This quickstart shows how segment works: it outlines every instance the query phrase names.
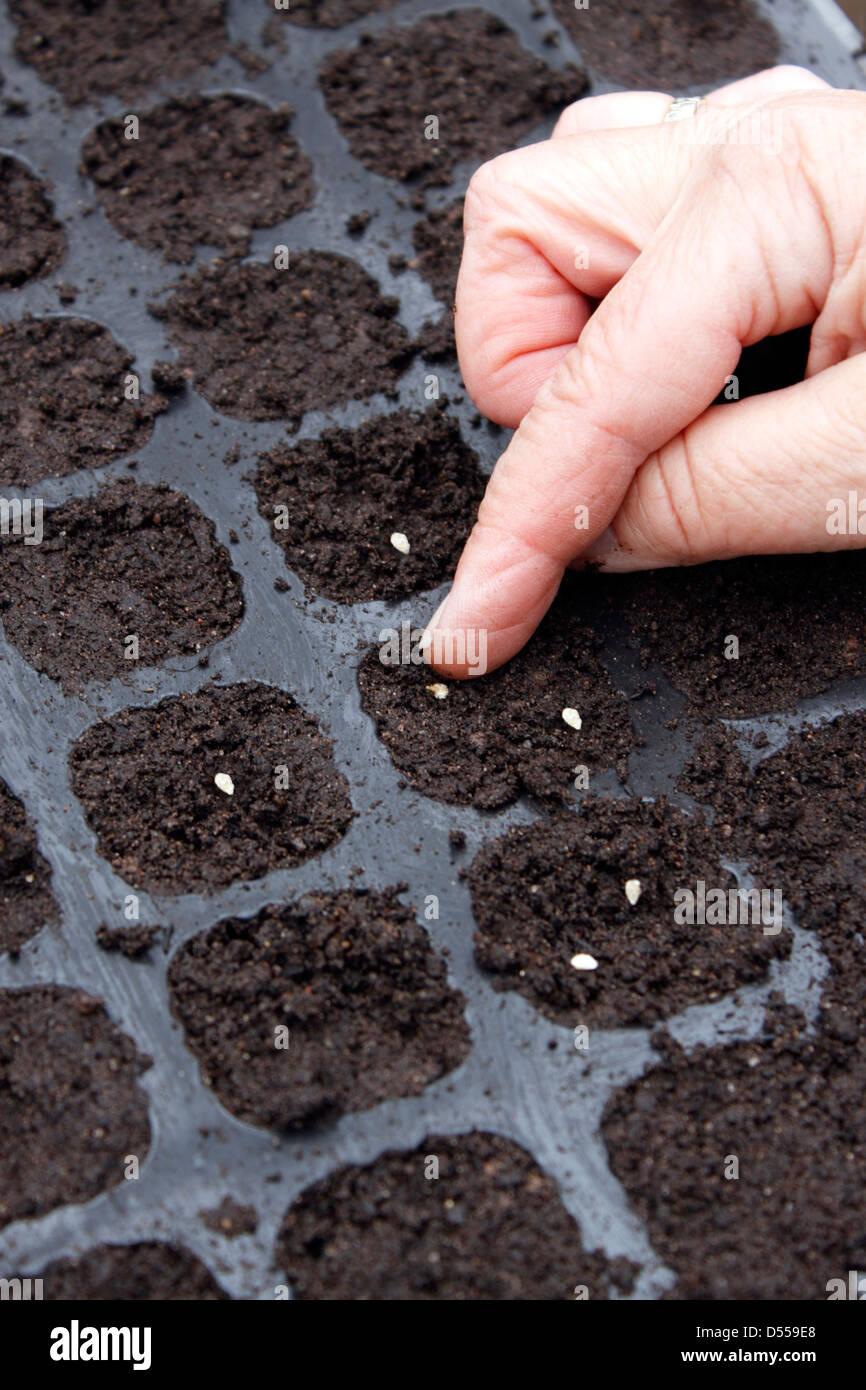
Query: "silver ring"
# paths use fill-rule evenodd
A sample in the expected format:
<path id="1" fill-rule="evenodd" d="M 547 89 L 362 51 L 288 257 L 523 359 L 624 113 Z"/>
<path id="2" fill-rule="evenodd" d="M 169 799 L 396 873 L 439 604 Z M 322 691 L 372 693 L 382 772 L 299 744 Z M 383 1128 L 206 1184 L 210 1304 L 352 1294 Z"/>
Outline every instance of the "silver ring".
<path id="1" fill-rule="evenodd" d="M 700 97 L 680 97 L 672 100 L 663 118 L 663 122 L 676 121 L 693 117 L 698 107 L 705 100 Z"/>

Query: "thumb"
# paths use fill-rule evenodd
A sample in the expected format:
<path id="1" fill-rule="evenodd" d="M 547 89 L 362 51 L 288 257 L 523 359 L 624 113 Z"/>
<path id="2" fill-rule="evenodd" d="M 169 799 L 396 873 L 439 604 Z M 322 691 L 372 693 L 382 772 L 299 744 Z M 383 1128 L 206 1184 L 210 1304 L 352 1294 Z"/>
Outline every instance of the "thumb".
<path id="1" fill-rule="evenodd" d="M 826 296 L 834 265 L 823 210 L 795 160 L 781 159 L 776 149 L 728 145 L 712 148 L 684 183 L 682 192 L 644 250 L 602 302 L 577 341 L 542 386 L 493 473 L 456 572 L 453 588 L 424 638 L 428 656 L 440 671 L 458 677 L 470 674 L 468 666 L 450 659 L 454 652 L 467 651 L 466 633 L 486 633 L 488 671 L 503 663 L 526 643 L 554 597 L 566 565 L 609 527 L 641 463 L 705 412 L 736 366 L 742 346 L 811 322 Z M 786 140 L 797 139 L 793 121 L 784 123 Z"/>
<path id="2" fill-rule="evenodd" d="M 862 411 L 866 379 L 866 358 L 861 353 L 789 389 L 713 408 L 644 462 L 636 474 L 608 531 L 576 562 L 593 561 L 603 572 L 622 572 L 723 559 L 754 553 L 797 553 L 862 546 L 866 523 L 855 501 L 852 515 L 848 495 L 866 485 L 866 426 Z"/>

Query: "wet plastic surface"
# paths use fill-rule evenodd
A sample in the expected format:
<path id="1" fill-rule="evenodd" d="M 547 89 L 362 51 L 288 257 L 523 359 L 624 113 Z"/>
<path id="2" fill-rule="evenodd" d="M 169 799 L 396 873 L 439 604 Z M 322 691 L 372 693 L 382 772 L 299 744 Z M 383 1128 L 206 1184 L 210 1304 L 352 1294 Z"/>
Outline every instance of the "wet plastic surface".
<path id="1" fill-rule="evenodd" d="M 52 981 L 81 987 L 104 1001 L 110 1015 L 155 1062 L 141 1081 L 150 1098 L 153 1141 L 139 1176 L 88 1202 L 10 1226 L 0 1234 L 0 1272 L 38 1272 L 47 1261 L 106 1241 L 175 1240 L 201 1257 L 232 1296 L 270 1300 L 283 1278 L 272 1255 L 280 1219 L 298 1192 L 343 1162 L 368 1162 L 387 1148 L 413 1148 L 426 1133 L 492 1129 L 523 1144 L 558 1182 L 563 1200 L 580 1224 L 584 1247 L 629 1257 L 643 1267 L 633 1297 L 654 1297 L 672 1282 L 607 1165 L 597 1125 L 611 1089 L 642 1073 L 652 1056 L 647 1029 L 595 1033 L 588 1054 L 575 1050 L 570 1031 L 548 1022 L 518 996 L 497 994 L 473 962 L 469 890 L 456 876 L 483 841 L 538 813 L 524 803 L 495 816 L 443 805 L 405 788 L 359 704 L 356 663 L 383 628 L 424 619 L 438 602 L 434 592 L 404 603 L 346 606 L 305 598 L 301 584 L 288 570 L 244 476 L 285 433 L 280 423 L 252 425 L 221 416 L 190 391 L 157 424 L 133 475 L 125 461 L 29 489 L 49 506 L 121 476 L 178 487 L 211 519 L 243 582 L 246 616 L 231 637 L 212 648 L 207 670 L 190 658 L 64 699 L 58 684 L 38 675 L 4 637 L 0 639 L 0 772 L 34 819 L 63 919 L 28 942 L 17 959 L 0 956 L 0 988 Z M 465 995 L 473 1045 L 466 1063 L 415 1098 L 386 1103 L 305 1134 L 277 1135 L 235 1121 L 200 1083 L 196 1065 L 169 1013 L 166 955 L 158 945 L 143 962 L 96 948 L 98 926 L 123 927 L 122 904 L 130 889 L 101 857 L 67 780 L 68 749 L 81 732 L 109 713 L 208 685 L 219 672 L 221 685 L 254 679 L 282 687 L 320 718 L 351 789 L 356 818 L 342 841 L 306 865 L 208 896 L 141 897 L 141 922 L 172 927 L 170 951 L 219 920 L 299 895 L 309 887 L 341 889 L 355 865 L 364 869 L 355 882 L 381 888 L 405 880 L 405 899 L 423 922 L 424 899 L 438 894 L 439 919 L 425 923 L 437 951 L 447 947 L 450 979 Z M 167 94 L 232 90 L 296 108 L 292 132 L 313 163 L 317 199 L 310 211 L 252 237 L 251 260 L 270 261 L 277 243 L 336 251 L 357 260 L 401 304 L 400 319 L 413 335 L 438 309 L 431 291 L 412 271 L 392 275 L 389 254 L 412 256 L 413 212 L 405 189 L 366 172 L 350 158 L 314 80 L 322 54 L 446 4 L 405 3 L 334 32 L 292 28 L 290 54 L 275 53 L 271 69 L 252 78 L 230 57 L 188 81 L 153 90 L 141 109 Z M 58 95 L 12 57 L 13 25 L 0 5 L 0 65 L 9 91 L 28 102 L 30 114 L 0 118 L 0 147 L 27 162 L 47 182 L 70 243 L 56 274 L 0 296 L 0 318 L 64 312 L 99 320 L 133 353 L 146 390 L 153 361 L 176 356 L 146 303 L 176 280 L 179 269 L 117 235 L 98 208 L 91 186 L 77 173 L 81 141 L 99 118 L 128 109 L 113 99 L 67 114 Z M 811 1013 L 825 965 L 815 938 L 798 929 L 793 953 L 765 982 L 716 1004 L 688 1009 L 669 1028 L 685 1044 L 752 1036 L 760 1027 L 766 995 L 774 987 Z M 640 796 L 669 794 L 687 752 L 682 727 L 675 736 L 664 725 L 683 701 L 656 671 L 657 692 L 629 705 L 644 745 L 633 750 L 626 789 L 611 776 L 594 778 L 592 790 Z M 419 359 L 401 380 L 397 396 L 306 415 L 297 438 L 424 401 L 424 375 L 434 369 L 469 442 L 491 468 L 505 435 L 470 423 L 475 408 L 458 389 L 457 369 L 426 366 Z M 808 64 L 836 85 L 866 85 L 862 71 L 810 5 L 787 0 L 765 8 L 784 37 L 781 60 Z M 486 6 L 511 23 L 528 50 L 556 66 L 578 56 L 564 35 L 555 50 L 540 41 L 554 21 L 532 22 L 524 0 L 499 0 Z M 259 1212 L 258 1231 L 229 1242 L 206 1228 L 198 1214 L 228 1194 Z M 611 627 L 602 660 L 627 695 L 645 686 L 647 677 L 621 631 Z M 798 714 L 770 727 L 770 752 L 788 729 L 835 710 L 866 705 L 864 684 L 805 704 Z M 248 1 L 230 5 L 230 37 L 256 46 L 268 10 Z M 372 212 L 369 230 L 358 240 L 344 230 L 351 213 Z M 429 202 L 443 206 L 466 185 L 464 171 Z M 78 286 L 76 303 L 65 311 L 57 296 L 58 280 Z M 466 849 L 455 857 L 447 835 L 454 828 L 466 833 Z M 224 455 L 237 443 L 241 460 L 227 467 Z M 595 92 L 610 86 L 593 73 Z"/>

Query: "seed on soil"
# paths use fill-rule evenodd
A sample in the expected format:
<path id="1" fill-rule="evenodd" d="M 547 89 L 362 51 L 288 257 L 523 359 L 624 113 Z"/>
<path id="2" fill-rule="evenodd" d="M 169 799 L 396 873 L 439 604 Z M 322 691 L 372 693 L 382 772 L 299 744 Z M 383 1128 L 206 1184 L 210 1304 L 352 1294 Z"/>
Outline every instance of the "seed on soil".
<path id="1" fill-rule="evenodd" d="M 339 840 L 353 817 L 347 784 L 333 762 L 332 745 L 315 721 L 287 693 L 253 681 L 167 698 L 148 708 L 129 708 L 89 728 L 75 743 L 69 758 L 72 785 L 98 838 L 98 852 L 119 865 L 132 886 L 140 885 L 171 894 L 201 891 L 209 894 L 233 881 L 258 878 L 276 868 L 291 868 Z M 219 767 L 231 767 L 244 794 L 227 819 L 220 799 L 207 794 Z M 131 778 L 146 780 L 147 794 L 131 801 L 122 791 Z M 223 749 L 221 761 L 207 762 L 201 749 Z M 262 771 L 278 767 L 287 771 L 273 780 Z"/>
<path id="2" fill-rule="evenodd" d="M 496 990 L 515 990 L 551 1020 L 566 1026 L 585 1023 L 605 1028 L 654 1025 L 691 1004 L 708 1002 L 748 982 L 765 979 L 772 962 L 789 956 L 792 942 L 790 931 L 765 936 L 759 922 L 738 932 L 672 933 L 664 913 L 648 915 L 629 906 L 624 895 L 623 869 L 651 866 L 654 878 L 643 883 L 644 894 L 651 892 L 661 901 L 672 901 L 678 885 L 704 879 L 732 888 L 736 880 L 720 866 L 718 848 L 707 825 L 664 802 L 587 796 L 579 808 L 512 829 L 479 849 L 468 873 L 476 928 L 475 956 Z M 605 990 L 598 990 L 600 979 L 568 963 L 573 950 L 591 951 L 603 968 Z M 630 913 L 643 918 L 640 931 L 626 929 Z"/>
<path id="3" fill-rule="evenodd" d="M 565 723 L 576 730 L 580 730 L 582 726 L 582 720 L 578 711 L 573 708 L 567 707 L 562 710 L 562 718 Z"/>
<path id="4" fill-rule="evenodd" d="M 599 591 L 594 583 L 572 584 L 570 577 L 529 645 L 508 664 L 476 681 L 450 682 L 448 700 L 434 706 L 426 686 L 437 676 L 425 663 L 383 664 L 380 648 L 372 647 L 358 670 L 363 709 L 375 719 L 379 735 L 399 772 L 419 791 L 443 801 L 493 810 L 514 802 L 521 793 L 550 805 L 571 799 L 576 751 L 598 771 L 614 766 L 624 780 L 633 736 L 628 701 L 617 691 L 597 655 L 602 640 L 593 627 L 587 599 Z M 573 701 L 584 713 L 579 741 L 560 723 L 563 706 Z M 464 633 L 466 664 L 486 664 L 478 632 Z M 617 856 L 625 867 L 645 859 Z M 401 568 L 414 562 L 415 550 L 410 558 L 392 562 Z M 622 894 L 622 881 L 617 877 L 617 893 Z"/>
<path id="5" fill-rule="evenodd" d="M 625 895 L 630 905 L 635 906 L 641 896 L 643 889 L 640 880 L 636 879 L 630 879 L 625 882 L 624 887 Z"/>
<path id="6" fill-rule="evenodd" d="M 485 489 L 477 454 L 463 441 L 458 420 L 448 413 L 445 396 L 423 410 L 403 410 L 366 420 L 356 428 L 329 428 L 317 440 L 283 441 L 261 456 L 252 478 L 260 513 L 272 528 L 273 538 L 284 551 L 287 566 L 304 584 L 307 591 L 345 603 L 378 599 L 397 599 L 437 587 L 453 574 Z M 403 534 L 424 538 L 405 555 L 394 549 L 385 528 L 399 517 Z M 274 523 L 277 505 L 282 506 L 279 529 Z M 381 536 L 381 543 L 371 547 L 369 537 Z M 334 547 L 335 528 L 342 545 Z"/>
<path id="7" fill-rule="evenodd" d="M 438 682 L 426 685 L 427 690 L 436 698 L 441 700 L 446 698 L 448 694 L 448 687 L 444 683 Z"/>
<path id="8" fill-rule="evenodd" d="M 411 547 L 408 538 L 402 532 L 393 532 L 390 537 L 390 543 L 400 554 L 409 555 Z"/>
<path id="9" fill-rule="evenodd" d="M 577 953 L 570 959 L 570 965 L 577 970 L 595 970 L 598 965 L 598 961 L 591 955 L 587 953 Z"/>
<path id="10" fill-rule="evenodd" d="M 233 795 L 235 788 L 231 777 L 227 773 L 220 772 L 215 775 L 214 780 L 216 787 L 229 796 Z"/>

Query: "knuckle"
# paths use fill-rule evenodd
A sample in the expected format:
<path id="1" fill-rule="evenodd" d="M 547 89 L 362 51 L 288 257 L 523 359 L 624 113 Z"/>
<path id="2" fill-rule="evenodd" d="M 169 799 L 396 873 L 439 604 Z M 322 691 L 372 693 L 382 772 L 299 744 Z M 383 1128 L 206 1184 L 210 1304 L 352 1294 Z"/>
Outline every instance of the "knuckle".
<path id="1" fill-rule="evenodd" d="M 537 431 L 542 438 L 551 427 L 551 419 L 574 420 L 580 414 L 585 423 L 602 433 L 608 433 L 598 422 L 595 410 L 586 411 L 589 404 L 599 398 L 593 384 L 596 378 L 592 356 L 581 348 L 566 353 L 560 360 L 555 369 L 539 389 L 525 421 L 529 431 Z"/>
<path id="2" fill-rule="evenodd" d="M 821 83 L 821 79 L 807 69 L 797 64 L 779 64 L 764 70 L 757 76 L 778 78 L 790 89 L 800 88 L 805 89 L 813 89 Z"/>
<path id="3" fill-rule="evenodd" d="M 578 130 L 582 113 L 588 109 L 586 103 L 594 98 L 585 98 L 581 101 L 573 102 L 564 108 L 556 122 L 552 134 L 554 138 Z"/>
<path id="4" fill-rule="evenodd" d="M 502 206 L 504 193 L 511 182 L 512 153 L 508 152 L 488 161 L 478 167 L 471 176 L 464 200 L 464 227 L 468 232 L 497 214 Z"/>
<path id="5" fill-rule="evenodd" d="M 835 462 L 841 458 L 856 461 L 861 475 L 866 472 L 866 423 L 862 406 L 863 390 L 866 385 L 866 353 L 858 352 L 851 360 L 851 373 L 845 372 L 844 385 L 821 393 L 819 410 L 815 410 L 815 436 L 820 451 Z"/>
<path id="6" fill-rule="evenodd" d="M 471 219 L 476 220 L 488 205 L 494 190 L 492 186 L 494 181 L 490 173 L 492 160 L 476 168 L 471 177 L 464 197 L 464 217 L 467 222 Z"/>
<path id="7" fill-rule="evenodd" d="M 561 358 L 552 374 L 539 391 L 537 399 L 541 407 L 559 408 L 566 405 L 571 411 L 591 403 L 594 417 L 599 417 L 602 404 L 605 400 L 605 383 L 616 378 L 618 356 L 610 350 L 608 331 L 600 315 L 592 326 L 592 331 L 582 337 L 580 343 Z"/>

